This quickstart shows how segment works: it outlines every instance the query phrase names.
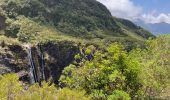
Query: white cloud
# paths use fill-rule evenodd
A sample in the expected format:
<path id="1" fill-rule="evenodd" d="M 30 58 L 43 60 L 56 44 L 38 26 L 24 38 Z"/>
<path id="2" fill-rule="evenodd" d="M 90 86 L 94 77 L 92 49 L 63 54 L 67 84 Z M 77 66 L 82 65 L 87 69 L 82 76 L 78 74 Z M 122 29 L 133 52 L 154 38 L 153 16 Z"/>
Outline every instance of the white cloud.
<path id="1" fill-rule="evenodd" d="M 137 6 L 135 6 L 133 2 L 129 0 L 96 0 L 104 4 L 111 12 L 113 16 L 116 16 L 122 18 L 133 20 L 137 18 L 138 18 L 142 11 L 142 8 L 141 8 Z"/>
<path id="2" fill-rule="evenodd" d="M 145 14 L 142 9 L 142 7 L 136 6 L 133 2 L 132 0 L 96 0 L 98 1 L 105 5 L 110 11 L 112 14 L 114 16 L 122 18 L 128 19 L 132 21 L 134 21 L 138 19 L 142 20 L 146 23 L 159 23 L 163 22 L 168 23 L 170 24 L 170 14 L 166 14 L 162 13 L 157 15 L 157 16 L 155 15 L 156 11 L 153 11 L 148 14 Z"/>
<path id="3" fill-rule="evenodd" d="M 154 24 L 155 23 L 159 23 L 163 22 L 168 23 L 170 24 L 170 14 L 166 14 L 162 13 L 158 15 L 157 16 L 153 14 L 143 14 L 142 16 L 142 20 L 146 23 L 150 23 Z"/>

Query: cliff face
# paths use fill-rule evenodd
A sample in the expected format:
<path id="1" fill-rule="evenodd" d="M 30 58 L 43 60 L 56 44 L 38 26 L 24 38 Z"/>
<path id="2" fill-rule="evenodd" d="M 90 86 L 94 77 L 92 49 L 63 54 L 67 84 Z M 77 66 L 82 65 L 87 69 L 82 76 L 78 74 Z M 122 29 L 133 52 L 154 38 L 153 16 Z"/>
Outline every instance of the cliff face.
<path id="1" fill-rule="evenodd" d="M 53 80 L 54 83 L 58 83 L 58 80 L 62 72 L 62 71 L 64 68 L 72 63 L 73 63 L 74 59 L 74 56 L 80 52 L 79 49 L 79 47 L 75 44 L 71 42 L 66 42 L 50 43 L 51 42 L 47 43 L 42 46 L 45 54 L 45 65 L 49 71 L 50 72 L 46 74 L 49 76 L 52 76 Z"/>
<path id="2" fill-rule="evenodd" d="M 29 61 L 25 58 L 27 58 L 27 53 L 21 46 L 17 45 L 7 45 L 3 44 L 6 42 L 2 43 L 1 42 L 0 51 L 0 62 L 1 70 L 0 74 L 8 73 L 13 72 L 17 73 L 18 72 L 21 70 L 22 70 L 29 66 L 27 62 Z"/>
<path id="3" fill-rule="evenodd" d="M 54 83 L 57 83 L 63 69 L 74 61 L 74 56 L 81 51 L 79 51 L 79 47 L 75 44 L 71 42 L 59 42 L 55 43 L 51 42 L 47 42 L 49 43 L 42 44 L 42 50 L 44 57 L 45 68 L 45 72 L 46 80 L 48 80 L 51 76 L 52 78 Z M 30 62 L 28 58 L 28 54 L 27 50 L 24 46 L 20 45 L 5 45 L 4 47 L 3 43 L 1 43 L 0 50 L 1 51 L 0 54 L 0 74 L 10 73 L 12 72 L 16 73 L 20 73 L 24 71 L 25 71 L 28 73 L 23 76 L 20 77 L 25 77 L 29 78 L 28 76 L 30 69 Z M 33 63 L 34 63 L 37 70 L 41 70 L 39 69 L 40 67 L 41 61 L 39 60 L 40 58 L 39 52 L 37 48 L 37 45 L 34 46 L 30 48 L 32 49 Z M 23 79 L 23 81 L 28 81 L 29 79 L 21 78 L 21 80 Z M 38 74 L 38 71 L 37 72 Z"/>

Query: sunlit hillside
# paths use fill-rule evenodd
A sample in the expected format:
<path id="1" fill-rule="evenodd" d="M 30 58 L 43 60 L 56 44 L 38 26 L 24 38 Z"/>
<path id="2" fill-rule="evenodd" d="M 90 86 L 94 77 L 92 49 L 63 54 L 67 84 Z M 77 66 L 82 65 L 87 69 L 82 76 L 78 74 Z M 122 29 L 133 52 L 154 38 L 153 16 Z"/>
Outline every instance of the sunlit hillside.
<path id="1" fill-rule="evenodd" d="M 122 2 L 118 3 L 114 0 L 106 1 L 111 3 L 102 2 L 102 0 L 21 0 L 0 0 L 0 100 L 136 100 L 140 99 L 145 100 L 169 100 L 170 94 L 170 35 L 164 35 L 156 36 L 145 29 L 133 23 L 134 18 L 143 18 L 137 16 L 140 9 L 136 9 L 135 2 L 130 0 L 121 0 Z M 136 12 L 131 12 L 130 6 Z"/>

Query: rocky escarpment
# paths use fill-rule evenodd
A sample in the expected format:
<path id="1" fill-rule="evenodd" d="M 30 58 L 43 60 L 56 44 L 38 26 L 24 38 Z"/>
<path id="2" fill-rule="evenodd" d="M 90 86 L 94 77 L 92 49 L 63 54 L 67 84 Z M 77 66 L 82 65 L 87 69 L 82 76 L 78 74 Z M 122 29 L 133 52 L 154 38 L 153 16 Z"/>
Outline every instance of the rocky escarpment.
<path id="1" fill-rule="evenodd" d="M 45 73 L 46 81 L 51 78 L 54 83 L 58 83 L 58 80 L 61 74 L 63 69 L 74 61 L 74 56 L 78 53 L 80 52 L 79 47 L 79 46 L 74 43 L 65 41 L 61 41 L 63 42 L 49 42 L 41 44 L 42 54 L 43 52 L 44 57 Z M 28 57 L 28 53 L 27 48 L 26 48 L 22 45 L 6 45 L 5 42 L 2 42 L 0 48 L 1 49 L 0 54 L 0 74 L 11 73 L 11 72 L 18 73 L 20 77 L 20 79 L 24 81 L 28 81 L 30 68 L 30 63 Z M 34 46 L 31 46 L 33 61 L 37 70 L 39 70 L 40 64 L 41 64 L 40 60 L 41 58 L 38 51 L 38 46 L 36 45 L 32 45 Z"/>
<path id="2" fill-rule="evenodd" d="M 26 56 L 27 58 L 27 54 L 26 52 L 21 46 L 17 45 L 5 45 L 5 42 L 2 42 L 0 46 L 0 67 L 1 65 L 0 74 L 2 74 L 11 72 L 15 72 L 16 73 L 25 68 L 28 67 L 27 61 Z"/>
<path id="3" fill-rule="evenodd" d="M 45 54 L 45 66 L 47 66 L 49 70 L 49 74 L 48 72 L 47 75 L 52 76 L 53 80 L 54 83 L 58 83 L 58 80 L 61 74 L 63 69 L 74 61 L 74 56 L 81 51 L 79 51 L 79 47 L 75 44 L 71 42 L 67 42 L 63 41 L 63 42 L 54 43 L 50 42 L 45 44 L 42 46 Z"/>

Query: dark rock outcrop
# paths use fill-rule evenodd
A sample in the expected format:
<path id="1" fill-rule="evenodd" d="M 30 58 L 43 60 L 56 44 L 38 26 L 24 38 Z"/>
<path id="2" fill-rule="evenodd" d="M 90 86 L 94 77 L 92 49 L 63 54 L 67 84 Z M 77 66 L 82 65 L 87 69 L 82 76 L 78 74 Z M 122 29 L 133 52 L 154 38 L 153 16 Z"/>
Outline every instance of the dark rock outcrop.
<path id="1" fill-rule="evenodd" d="M 28 62 L 26 58 L 27 58 L 27 54 L 25 50 L 21 47 L 23 46 L 17 45 L 10 45 L 2 46 L 1 44 L 0 49 L 0 65 L 2 68 L 0 70 L 1 73 L 0 74 L 8 73 L 13 72 L 17 73 L 18 72 L 21 70 L 22 70 L 28 67 L 28 63 L 26 62 Z"/>
<path id="2" fill-rule="evenodd" d="M 52 43 L 54 42 L 49 42 L 42 44 L 41 45 L 42 52 L 44 56 L 45 73 L 46 81 L 51 78 L 52 78 L 52 81 L 57 84 L 58 82 L 58 80 L 61 74 L 63 69 L 74 61 L 74 56 L 78 53 L 80 53 L 79 47 L 74 43 L 65 41 L 60 41 L 62 42 L 58 42 Z M 3 66 L 1 67 L 0 68 L 0 74 L 11 73 L 11 72 L 15 73 L 19 73 L 25 71 L 29 74 L 30 66 L 29 60 L 28 57 L 28 53 L 25 47 L 20 45 L 7 45 L 3 47 L 1 45 L 0 48 L 0 66 Z M 37 45 L 31 47 L 32 53 L 33 61 L 36 67 L 37 76 L 40 76 L 40 74 L 41 68 L 40 70 L 41 62 L 41 58 L 38 50 Z M 24 81 L 28 81 L 28 79 L 24 78 L 28 76 L 27 73 L 25 76 L 25 74 L 21 76 L 20 80 Z M 40 81 L 40 77 L 38 77 L 39 79 Z M 25 80 L 22 80 L 23 79 Z"/>
<path id="3" fill-rule="evenodd" d="M 43 45 L 44 53 L 46 54 L 45 58 L 46 66 L 48 66 L 48 69 L 50 73 L 46 73 L 48 77 L 49 76 L 51 75 L 54 83 L 58 83 L 58 80 L 61 74 L 63 69 L 74 61 L 74 56 L 81 51 L 79 51 L 79 47 L 75 44 L 71 42 L 68 42 L 64 41 L 62 42 L 54 43 L 50 42 Z"/>

